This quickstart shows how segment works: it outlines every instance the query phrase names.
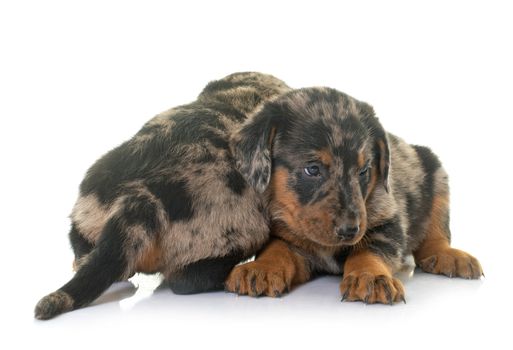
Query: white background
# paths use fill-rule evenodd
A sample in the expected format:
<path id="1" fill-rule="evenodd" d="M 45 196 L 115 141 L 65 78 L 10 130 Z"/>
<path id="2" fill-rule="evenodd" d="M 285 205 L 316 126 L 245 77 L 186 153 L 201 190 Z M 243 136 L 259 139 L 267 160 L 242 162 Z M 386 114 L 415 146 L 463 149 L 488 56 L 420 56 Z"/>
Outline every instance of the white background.
<path id="1" fill-rule="evenodd" d="M 1 265 L 2 343 L 12 342 L 10 347 L 67 348 L 129 347 L 201 348 L 304 348 L 327 349 L 416 347 L 426 349 L 471 346 L 503 348 L 511 345 L 511 273 L 512 227 L 511 223 L 512 129 L 512 53 L 513 13 L 507 1 L 357 1 L 350 3 L 339 1 L 257 1 L 204 1 L 159 2 L 107 1 L 1 1 L 0 6 L 0 145 Z M 139 276 L 130 283 L 117 284 L 97 305 L 44 322 L 33 320 L 32 311 L 37 299 L 61 286 L 71 275 L 72 254 L 67 239 L 69 224 L 67 217 L 76 198 L 78 186 L 87 168 L 102 154 L 133 135 L 147 119 L 167 108 L 193 100 L 207 82 L 237 71 L 251 70 L 273 74 L 294 87 L 328 85 L 372 104 L 386 129 L 413 143 L 429 145 L 439 155 L 449 173 L 452 192 L 452 219 L 453 245 L 469 251 L 481 260 L 487 277 L 479 281 L 463 281 L 419 273 L 405 283 L 408 304 L 391 306 L 339 303 L 338 277 L 320 278 L 279 299 L 237 297 L 223 292 L 192 296 L 176 296 L 164 289 L 151 293 L 157 282 L 154 278 Z"/>

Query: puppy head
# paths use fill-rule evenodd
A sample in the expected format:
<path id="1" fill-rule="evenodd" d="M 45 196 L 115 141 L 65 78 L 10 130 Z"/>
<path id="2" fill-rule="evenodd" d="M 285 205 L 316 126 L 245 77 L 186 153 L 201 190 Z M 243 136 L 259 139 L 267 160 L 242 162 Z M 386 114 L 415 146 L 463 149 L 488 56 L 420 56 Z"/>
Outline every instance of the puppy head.
<path id="1" fill-rule="evenodd" d="M 292 91 L 267 104 L 236 133 L 232 140 L 232 150 L 241 174 L 257 191 L 269 193 L 272 218 L 286 225 L 290 231 L 301 239 L 305 239 L 327 247 L 356 244 L 366 232 L 366 200 L 377 186 L 384 186 L 388 192 L 388 175 L 390 163 L 390 154 L 386 134 L 370 106 L 333 89 L 325 88 L 309 88 Z"/>

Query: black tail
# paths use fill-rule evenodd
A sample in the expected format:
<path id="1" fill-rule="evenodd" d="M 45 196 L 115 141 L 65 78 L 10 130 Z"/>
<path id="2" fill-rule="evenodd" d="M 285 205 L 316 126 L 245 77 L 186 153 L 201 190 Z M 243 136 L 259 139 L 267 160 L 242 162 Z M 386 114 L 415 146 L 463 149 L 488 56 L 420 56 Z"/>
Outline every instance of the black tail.
<path id="1" fill-rule="evenodd" d="M 123 233 L 123 226 L 119 219 L 112 218 L 106 225 L 96 246 L 87 257 L 85 262 L 81 265 L 72 279 L 58 290 L 46 296 L 39 301 L 35 309 L 35 317 L 38 319 L 49 319 L 62 313 L 82 307 L 92 302 L 97 298 L 116 281 L 126 274 L 128 266 L 127 257 L 124 250 L 124 240 L 126 236 Z"/>

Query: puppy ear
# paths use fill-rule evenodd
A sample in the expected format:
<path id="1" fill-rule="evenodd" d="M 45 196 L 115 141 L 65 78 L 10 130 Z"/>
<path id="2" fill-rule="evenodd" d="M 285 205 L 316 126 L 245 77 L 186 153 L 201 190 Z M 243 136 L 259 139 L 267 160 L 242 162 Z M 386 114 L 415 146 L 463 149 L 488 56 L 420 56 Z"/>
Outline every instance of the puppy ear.
<path id="1" fill-rule="evenodd" d="M 260 112 L 249 118 L 235 134 L 231 137 L 230 147 L 239 171 L 248 183 L 259 193 L 263 193 L 267 187 L 269 183 L 271 175 L 272 157 L 272 145 L 276 131 L 276 127 L 273 122 L 275 112 L 272 106 L 266 105 Z"/>
<path id="2" fill-rule="evenodd" d="M 390 192 L 389 177 L 389 172 L 391 160 L 390 151 L 388 140 L 388 138 L 385 132 L 381 136 L 377 138 L 377 145 L 379 150 L 380 158 L 379 166 L 381 175 L 383 179 L 383 184 L 387 193 Z"/>
<path id="3" fill-rule="evenodd" d="M 379 155 L 379 171 L 386 191 L 390 193 L 389 177 L 389 173 L 391 161 L 391 156 L 388 138 L 387 134 L 385 131 L 378 118 L 374 116 L 374 112 L 371 108 L 371 113 L 367 114 L 363 119 L 364 124 L 366 125 L 370 132 L 371 136 L 374 140 L 374 145 L 375 153 Z"/>

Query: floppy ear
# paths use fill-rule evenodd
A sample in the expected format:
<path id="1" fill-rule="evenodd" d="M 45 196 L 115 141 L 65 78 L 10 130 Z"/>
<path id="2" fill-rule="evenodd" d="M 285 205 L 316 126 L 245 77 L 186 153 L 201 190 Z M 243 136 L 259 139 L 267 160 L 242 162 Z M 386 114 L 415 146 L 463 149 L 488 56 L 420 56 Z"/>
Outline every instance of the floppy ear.
<path id="1" fill-rule="evenodd" d="M 390 190 L 389 179 L 389 173 L 391 161 L 390 147 L 389 146 L 388 137 L 383 127 L 379 121 L 377 117 L 374 116 L 373 110 L 371 115 L 367 114 L 363 119 L 364 124 L 366 125 L 370 132 L 370 133 L 374 140 L 374 145 L 375 153 L 379 155 L 379 171 L 386 191 L 389 192 Z"/>
<path id="2" fill-rule="evenodd" d="M 272 106 L 266 105 L 262 110 L 247 120 L 237 132 L 232 137 L 230 143 L 230 148 L 235 159 L 238 170 L 249 184 L 259 193 L 263 193 L 267 187 L 269 183 L 271 175 L 272 157 L 271 155 L 273 142 L 276 130 L 276 127 L 273 122 L 274 118 L 275 110 Z"/>
<path id="3" fill-rule="evenodd" d="M 380 159 L 379 168 L 380 166 L 380 173 L 383 179 L 383 184 L 387 193 L 390 192 L 389 177 L 389 172 L 391 160 L 390 151 L 387 134 L 383 130 L 383 132 L 377 139 L 377 144 L 379 149 Z"/>

